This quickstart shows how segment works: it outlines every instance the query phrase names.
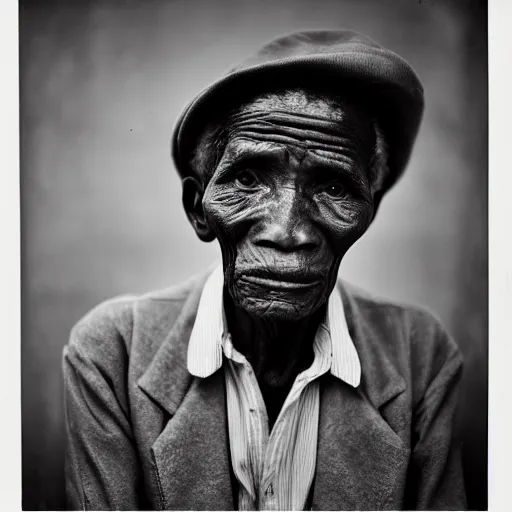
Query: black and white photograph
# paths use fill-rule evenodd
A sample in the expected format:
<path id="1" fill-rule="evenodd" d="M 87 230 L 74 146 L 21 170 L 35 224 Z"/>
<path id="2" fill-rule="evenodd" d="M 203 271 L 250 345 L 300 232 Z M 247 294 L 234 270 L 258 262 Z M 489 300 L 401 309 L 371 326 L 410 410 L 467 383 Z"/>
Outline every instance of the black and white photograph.
<path id="1" fill-rule="evenodd" d="M 482 0 L 23 0 L 19 1 L 19 163 L 21 262 L 21 501 L 22 510 L 488 510 L 489 245 L 488 4 Z"/>

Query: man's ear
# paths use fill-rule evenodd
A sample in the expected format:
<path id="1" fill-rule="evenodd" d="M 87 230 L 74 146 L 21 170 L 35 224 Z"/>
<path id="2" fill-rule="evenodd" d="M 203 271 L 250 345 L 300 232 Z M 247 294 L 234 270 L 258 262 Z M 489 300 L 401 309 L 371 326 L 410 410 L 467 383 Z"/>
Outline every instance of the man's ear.
<path id="1" fill-rule="evenodd" d="M 197 178 L 190 176 L 183 178 L 182 185 L 182 203 L 188 218 L 194 229 L 198 237 L 205 242 L 210 242 L 215 239 L 215 235 L 206 220 L 202 206 L 202 202 L 204 191 L 202 184 Z"/>

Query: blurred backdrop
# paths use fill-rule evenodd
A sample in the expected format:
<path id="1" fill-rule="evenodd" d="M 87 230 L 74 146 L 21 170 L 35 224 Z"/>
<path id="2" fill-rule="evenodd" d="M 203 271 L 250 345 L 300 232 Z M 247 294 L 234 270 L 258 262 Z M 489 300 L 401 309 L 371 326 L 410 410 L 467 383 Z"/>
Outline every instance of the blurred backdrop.
<path id="1" fill-rule="evenodd" d="M 365 33 L 406 58 L 422 77 L 426 92 L 426 112 L 413 157 L 405 176 L 384 200 L 378 216 L 367 235 L 355 245 L 342 264 L 341 274 L 349 281 L 392 299 L 422 304 L 438 315 L 457 341 L 466 359 L 458 418 L 463 437 L 464 465 L 470 509 L 487 508 L 487 7 L 484 2 L 465 0 L 273 0 L 156 0 L 38 1 L 20 3 L 22 273 L 22 381 L 23 509 L 60 509 L 65 507 L 63 470 L 64 438 L 61 352 L 73 324 L 99 301 L 121 293 L 142 292 L 176 283 L 204 268 L 220 256 L 215 243 L 203 244 L 196 238 L 181 209 L 180 185 L 169 158 L 169 139 L 175 119 L 188 100 L 237 61 L 271 38 L 299 29 L 350 28 Z"/>

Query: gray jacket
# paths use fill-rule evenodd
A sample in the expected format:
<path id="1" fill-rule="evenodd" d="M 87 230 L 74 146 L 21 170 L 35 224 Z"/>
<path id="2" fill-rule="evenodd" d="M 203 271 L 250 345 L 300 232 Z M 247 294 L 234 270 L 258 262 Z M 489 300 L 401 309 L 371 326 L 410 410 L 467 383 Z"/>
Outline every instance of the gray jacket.
<path id="1" fill-rule="evenodd" d="M 125 509 L 226 510 L 236 508 L 236 484 L 230 469 L 224 382 L 222 370 L 205 379 L 191 377 L 186 368 L 187 345 L 206 275 L 178 287 L 137 297 L 122 297 L 105 302 L 91 311 L 74 327 L 63 360 L 66 400 L 67 447 L 66 484 L 71 509 Z M 430 313 L 377 300 L 339 281 L 349 329 L 362 363 L 362 382 L 356 390 L 328 374 L 322 377 L 317 464 L 310 502 L 313 510 L 464 509 L 465 499 L 459 452 L 451 430 L 462 363 L 458 348 Z"/>

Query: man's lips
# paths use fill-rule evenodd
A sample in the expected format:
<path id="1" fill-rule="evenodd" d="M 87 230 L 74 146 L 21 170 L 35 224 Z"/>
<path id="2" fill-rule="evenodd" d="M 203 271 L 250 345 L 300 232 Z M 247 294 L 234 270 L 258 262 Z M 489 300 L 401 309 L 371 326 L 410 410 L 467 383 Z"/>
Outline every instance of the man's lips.
<path id="1" fill-rule="evenodd" d="M 290 281 L 272 279 L 264 278 L 253 276 L 244 276 L 239 279 L 258 286 L 274 289 L 301 290 L 309 289 L 319 284 L 319 280 L 315 281 L 306 283 Z"/>
<path id="2" fill-rule="evenodd" d="M 258 270 L 254 271 L 243 272 L 239 274 L 238 279 L 257 286 L 273 289 L 294 290 L 306 290 L 314 287 L 320 284 L 321 280 L 320 275 L 312 275 L 296 272 L 263 272 Z"/>

